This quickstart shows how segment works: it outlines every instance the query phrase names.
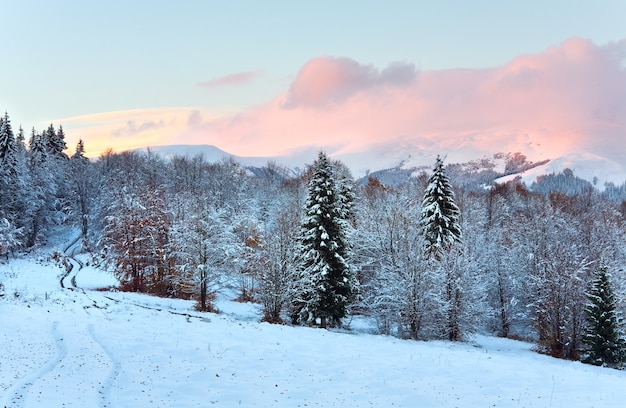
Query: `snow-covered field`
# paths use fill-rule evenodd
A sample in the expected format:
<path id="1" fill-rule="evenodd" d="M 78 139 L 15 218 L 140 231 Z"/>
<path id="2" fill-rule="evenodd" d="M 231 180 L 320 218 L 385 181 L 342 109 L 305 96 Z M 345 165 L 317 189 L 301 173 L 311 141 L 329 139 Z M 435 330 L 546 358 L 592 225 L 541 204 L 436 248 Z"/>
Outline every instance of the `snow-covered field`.
<path id="1" fill-rule="evenodd" d="M 367 334 L 367 322 L 355 321 L 353 330 L 335 331 L 260 323 L 256 305 L 235 303 L 225 298 L 218 301 L 221 315 L 194 312 L 192 302 L 157 298 L 135 294 L 93 290 L 114 283 L 112 277 L 103 271 L 74 263 L 75 269 L 64 280 L 64 290 L 59 283 L 65 269 L 33 256 L 0 265 L 0 282 L 5 283 L 4 296 L 0 298 L 0 407 L 229 407 L 234 406 L 291 407 L 623 407 L 626 403 L 626 372 L 558 360 L 531 352 L 532 344 L 478 335 L 466 343 L 404 341 L 384 336 Z"/>

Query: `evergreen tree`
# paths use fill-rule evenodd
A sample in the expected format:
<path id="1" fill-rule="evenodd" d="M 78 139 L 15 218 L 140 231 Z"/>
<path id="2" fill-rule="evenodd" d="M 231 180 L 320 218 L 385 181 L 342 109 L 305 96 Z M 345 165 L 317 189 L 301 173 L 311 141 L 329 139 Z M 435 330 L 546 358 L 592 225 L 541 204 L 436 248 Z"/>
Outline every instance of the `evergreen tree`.
<path id="1" fill-rule="evenodd" d="M 0 117 L 0 177 L 4 180 L 0 180 L 0 183 L 12 184 L 16 175 L 17 159 L 17 148 L 15 138 L 11 126 L 8 114 L 5 112 L 4 117 Z"/>
<path id="2" fill-rule="evenodd" d="M 15 149 L 18 160 L 22 165 L 26 165 L 26 159 L 28 153 L 25 144 L 25 136 L 23 128 L 20 126 L 17 134 L 15 138 Z"/>
<path id="3" fill-rule="evenodd" d="M 0 254 L 8 253 L 22 244 L 21 240 L 23 230 L 20 225 L 25 203 L 25 169 L 23 165 L 23 156 L 19 148 L 19 144 L 16 140 L 12 130 L 8 113 L 5 112 L 4 116 L 0 118 L 0 236 Z"/>
<path id="4" fill-rule="evenodd" d="M 28 168 L 31 179 L 29 187 L 31 194 L 26 222 L 25 223 L 26 246 L 31 247 L 37 242 L 37 240 L 44 237 L 46 229 L 52 222 L 52 208 L 53 208 L 57 190 L 57 184 L 52 169 L 51 162 L 46 147 L 46 133 L 38 134 L 33 127 L 29 142 L 29 159 Z"/>
<path id="5" fill-rule="evenodd" d="M 7 111 L 4 116 L 0 118 L 0 165 L 4 160 L 5 156 L 12 150 L 14 149 L 15 140 L 10 121 Z"/>
<path id="6" fill-rule="evenodd" d="M 357 293 L 357 283 L 347 259 L 350 249 L 348 241 L 349 222 L 346 218 L 347 203 L 340 193 L 342 186 L 336 184 L 333 168 L 325 153 L 321 152 L 312 167 L 313 175 L 308 187 L 308 197 L 305 204 L 305 217 L 301 225 L 300 240 L 300 270 L 294 282 L 292 321 L 297 322 L 319 322 L 323 328 L 329 322 L 334 325 L 340 324 L 340 320 L 347 315 L 349 305 L 355 301 Z"/>
<path id="7" fill-rule="evenodd" d="M 84 143 L 82 139 L 79 139 L 79 140 L 76 147 L 75 152 L 72 157 L 72 159 L 74 159 L 82 161 L 86 160 Z"/>
<path id="8" fill-rule="evenodd" d="M 461 286 L 463 269 L 457 259 L 459 254 L 449 254 L 453 249 L 454 245 L 461 242 L 460 210 L 454 200 L 454 193 L 448 178 L 445 173 L 442 160 L 438 155 L 433 173 L 429 178 L 422 202 L 421 218 L 420 222 L 425 240 L 425 254 L 427 259 L 436 261 L 432 268 L 440 268 L 444 277 L 444 287 L 443 298 L 446 310 L 445 331 L 449 340 L 456 341 L 461 339 L 462 294 Z"/>
<path id="9" fill-rule="evenodd" d="M 583 362 L 599 366 L 620 367 L 626 360 L 626 343 L 621 329 L 622 320 L 616 309 L 616 299 L 611 286 L 609 273 L 605 262 L 601 261 L 590 291 L 587 296 L 590 303 L 585 308 L 588 326 L 583 336 L 582 342 L 585 346 L 583 353 Z"/>
<path id="10" fill-rule="evenodd" d="M 93 182 L 89 171 L 91 167 L 89 159 L 84 156 L 85 150 L 83 142 L 81 138 L 77 144 L 76 149 L 70 160 L 70 171 L 68 175 L 71 183 L 70 192 L 71 190 L 73 212 L 76 216 L 76 220 L 81 226 L 81 232 L 84 240 L 87 237 L 89 213 L 91 201 L 92 186 Z"/>
<path id="11" fill-rule="evenodd" d="M 30 155 L 31 167 L 35 167 L 47 161 L 48 157 L 48 154 L 46 146 L 46 135 L 37 133 L 33 127 L 29 141 L 29 149 Z"/>
<path id="12" fill-rule="evenodd" d="M 54 127 L 51 123 L 48 128 L 44 132 L 44 141 L 48 152 L 52 157 L 57 158 L 62 158 L 67 159 L 67 155 L 63 152 L 66 148 L 65 135 L 62 126 L 59 127 L 58 131 L 55 131 Z"/>
<path id="13" fill-rule="evenodd" d="M 438 155 L 433 172 L 429 179 L 424 195 L 422 203 L 421 225 L 423 229 L 426 242 L 426 253 L 428 257 L 434 256 L 436 259 L 440 259 L 444 251 L 449 251 L 454 244 L 461 241 L 461 229 L 459 221 L 460 215 L 460 208 L 455 204 L 454 197 L 454 193 L 448 178 L 445 173 L 443 165 L 443 161 Z"/>

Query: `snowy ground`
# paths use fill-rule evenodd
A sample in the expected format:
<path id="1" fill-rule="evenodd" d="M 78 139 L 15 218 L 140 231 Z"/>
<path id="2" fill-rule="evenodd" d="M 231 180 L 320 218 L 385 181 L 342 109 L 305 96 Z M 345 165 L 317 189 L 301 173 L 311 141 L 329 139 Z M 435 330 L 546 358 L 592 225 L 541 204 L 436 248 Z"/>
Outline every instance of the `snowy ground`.
<path id="1" fill-rule="evenodd" d="M 281 407 L 623 407 L 626 400 L 626 372 L 558 360 L 531 352 L 532 345 L 522 342 L 479 336 L 467 343 L 406 341 L 357 331 L 350 333 L 258 323 L 257 306 L 221 300 L 217 305 L 224 312 L 219 315 L 194 312 L 192 302 L 155 298 L 136 294 L 96 291 L 92 289 L 113 284 L 112 277 L 100 270 L 74 263 L 74 270 L 63 280 L 65 289 L 59 284 L 65 270 L 46 261 L 42 255 L 0 264 L 0 280 L 5 286 L 4 295 L 0 300 L 0 407 L 227 407 L 236 406 Z"/>

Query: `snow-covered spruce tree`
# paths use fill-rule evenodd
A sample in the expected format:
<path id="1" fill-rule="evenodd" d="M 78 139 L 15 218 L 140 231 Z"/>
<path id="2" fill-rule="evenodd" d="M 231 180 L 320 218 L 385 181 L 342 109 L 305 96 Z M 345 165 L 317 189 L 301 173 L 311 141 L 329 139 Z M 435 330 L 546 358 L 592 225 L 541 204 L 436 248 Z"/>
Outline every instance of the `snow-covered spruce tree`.
<path id="1" fill-rule="evenodd" d="M 62 126 L 59 126 L 59 130 L 55 131 L 54 127 L 51 123 L 48 128 L 44 131 L 46 146 L 47 151 L 52 157 L 57 158 L 67 159 L 67 155 L 63 152 L 66 148 L 65 135 Z"/>
<path id="2" fill-rule="evenodd" d="M 616 309 L 616 298 L 613 291 L 606 263 L 603 259 L 599 266 L 590 291 L 587 295 L 589 302 L 585 308 L 587 327 L 583 335 L 582 361 L 594 365 L 610 367 L 621 367 L 626 360 L 626 341 L 623 334 L 622 327 L 623 323 L 621 317 Z"/>
<path id="3" fill-rule="evenodd" d="M 448 340 L 456 341 L 461 339 L 460 317 L 462 313 L 462 289 L 460 285 L 462 281 L 462 268 L 459 267 L 459 263 L 454 261 L 455 255 L 453 251 L 454 245 L 461 242 L 460 210 L 454 199 L 454 194 L 449 180 L 445 173 L 442 159 L 438 156 L 432 174 L 429 178 L 424 194 L 422 203 L 421 220 L 420 224 L 425 238 L 425 254 L 428 259 L 435 262 L 432 268 L 441 267 L 444 274 L 444 299 L 446 310 L 446 329 Z"/>
<path id="4" fill-rule="evenodd" d="M 38 134 L 33 127 L 29 142 L 29 150 L 28 171 L 31 176 L 31 182 L 29 186 L 31 193 L 31 198 L 29 202 L 29 207 L 25 222 L 26 247 L 31 247 L 45 236 L 47 229 L 51 223 L 53 203 L 57 193 L 57 181 L 54 177 L 50 158 L 45 146 L 46 146 L 44 134 Z"/>
<path id="5" fill-rule="evenodd" d="M 72 206 L 72 212 L 74 216 L 74 221 L 78 223 L 81 227 L 81 232 L 84 243 L 87 237 L 88 229 L 88 224 L 92 195 L 94 195 L 93 190 L 93 181 L 90 172 L 92 166 L 88 158 L 84 156 L 85 151 L 84 144 L 81 138 L 77 144 L 76 149 L 70 160 L 70 171 L 68 175 L 70 179 L 70 190 Z"/>
<path id="6" fill-rule="evenodd" d="M 445 173 L 442 159 L 438 155 L 433 172 L 429 179 L 424 194 L 422 204 L 421 223 L 426 241 L 425 250 L 427 256 L 440 260 L 443 254 L 451 249 L 453 245 L 461 241 L 460 210 L 454 200 L 455 196 L 448 178 Z"/>
<path id="7" fill-rule="evenodd" d="M 5 115 L 2 117 L 0 117 L 0 162 L 4 160 L 5 156 L 14 148 L 15 139 L 10 122 L 9 114 L 5 111 Z"/>
<path id="8" fill-rule="evenodd" d="M 6 255 L 19 244 L 19 229 L 17 226 L 16 202 L 19 198 L 18 164 L 17 160 L 16 143 L 11 127 L 8 113 L 5 112 L 4 117 L 0 117 L 0 255 Z"/>
<path id="9" fill-rule="evenodd" d="M 336 175 L 325 153 L 321 152 L 312 167 L 313 175 L 308 187 L 308 194 L 305 206 L 305 216 L 301 226 L 300 236 L 299 267 L 293 282 L 291 319 L 295 323 L 318 323 L 325 328 L 327 324 L 339 325 L 348 312 L 348 306 L 356 300 L 358 283 L 347 259 L 350 249 L 348 235 L 351 227 L 346 217 L 346 200 L 340 193 L 345 186 L 338 185 L 335 181 Z"/>

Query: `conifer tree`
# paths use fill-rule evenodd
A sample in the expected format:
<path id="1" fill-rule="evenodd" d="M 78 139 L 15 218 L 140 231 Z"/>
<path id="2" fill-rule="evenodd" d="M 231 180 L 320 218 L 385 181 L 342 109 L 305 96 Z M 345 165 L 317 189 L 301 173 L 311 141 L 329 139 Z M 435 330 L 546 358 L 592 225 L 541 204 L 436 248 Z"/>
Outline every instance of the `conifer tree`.
<path id="1" fill-rule="evenodd" d="M 33 127 L 29 142 L 29 158 L 28 169 L 31 176 L 31 180 L 29 188 L 31 192 L 28 215 L 26 222 L 26 246 L 30 247 L 34 245 L 40 237 L 42 239 L 45 234 L 47 226 L 52 223 L 52 211 L 57 193 L 57 181 L 55 177 L 50 157 L 46 148 L 46 143 L 47 137 L 46 132 L 38 134 Z"/>
<path id="2" fill-rule="evenodd" d="M 68 175 L 71 183 L 71 191 L 73 211 L 75 212 L 81 226 L 81 232 L 84 240 L 86 238 L 88 230 L 88 222 L 91 197 L 92 181 L 89 173 L 90 167 L 89 159 L 85 155 L 85 150 L 83 141 L 81 138 L 77 144 L 75 152 L 70 159 L 70 171 Z"/>
<path id="3" fill-rule="evenodd" d="M 622 320 L 616 309 L 616 299 L 611 286 L 608 268 L 605 262 L 601 261 L 590 291 L 587 296 L 589 303 L 585 308 L 588 325 L 582 341 L 585 346 L 583 353 L 583 362 L 599 366 L 620 367 L 626 360 L 626 344 L 621 327 Z"/>
<path id="4" fill-rule="evenodd" d="M 15 200 L 16 187 L 15 182 L 15 160 L 16 158 L 14 146 L 15 142 L 8 115 L 6 111 L 4 116 L 0 118 L 0 255 L 5 255 L 17 245 L 17 231 L 15 227 L 15 218 L 13 201 Z"/>
<path id="5" fill-rule="evenodd" d="M 66 148 L 65 135 L 62 126 L 59 127 L 58 131 L 55 131 L 54 127 L 51 123 L 48 128 L 45 130 L 43 135 L 46 148 L 51 157 L 58 158 L 62 158 L 67 159 L 67 155 L 63 152 Z"/>
<path id="6" fill-rule="evenodd" d="M 425 254 L 427 259 L 434 260 L 433 268 L 440 268 L 443 273 L 444 284 L 443 299 L 445 304 L 446 314 L 445 331 L 449 340 L 456 341 L 461 339 L 460 317 L 462 313 L 462 269 L 454 256 L 449 256 L 455 244 L 461 242 L 460 210 L 454 200 L 454 193 L 448 178 L 445 173 L 442 160 L 438 155 L 433 172 L 428 181 L 423 198 L 420 224 L 423 230 L 425 241 Z"/>
<path id="7" fill-rule="evenodd" d="M 436 259 L 440 259 L 444 251 L 449 251 L 455 243 L 461 242 L 461 229 L 459 221 L 460 215 L 460 208 L 455 204 L 454 197 L 454 193 L 448 178 L 445 173 L 443 165 L 443 161 L 438 155 L 433 173 L 430 177 L 423 197 L 422 206 L 421 223 L 426 241 L 426 245 L 425 250 L 428 257 L 434 256 Z"/>
<path id="8" fill-rule="evenodd" d="M 42 164 L 48 160 L 48 154 L 46 146 L 46 135 L 37 133 L 33 127 L 29 141 L 29 149 L 30 155 L 31 167 L 35 167 Z"/>
<path id="9" fill-rule="evenodd" d="M 321 152 L 313 165 L 313 175 L 308 187 L 308 197 L 305 204 L 305 217 L 301 225 L 300 240 L 300 270 L 295 280 L 292 316 L 294 322 L 319 322 L 323 328 L 328 323 L 338 325 L 348 312 L 347 308 L 356 299 L 357 291 L 356 279 L 347 260 L 350 249 L 348 239 L 349 223 L 346 218 L 347 200 L 339 194 L 343 187 L 336 185 L 333 168 L 325 153 Z"/>
<path id="10" fill-rule="evenodd" d="M 10 121 L 7 111 L 4 116 L 0 118 L 0 162 L 2 162 L 7 154 L 14 149 L 15 140 Z"/>

